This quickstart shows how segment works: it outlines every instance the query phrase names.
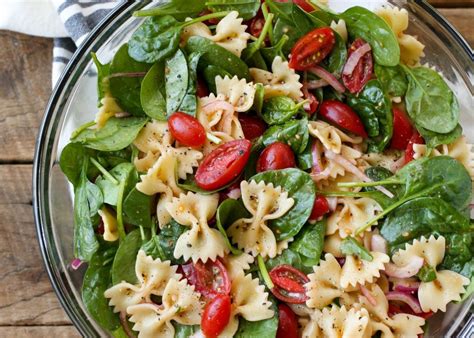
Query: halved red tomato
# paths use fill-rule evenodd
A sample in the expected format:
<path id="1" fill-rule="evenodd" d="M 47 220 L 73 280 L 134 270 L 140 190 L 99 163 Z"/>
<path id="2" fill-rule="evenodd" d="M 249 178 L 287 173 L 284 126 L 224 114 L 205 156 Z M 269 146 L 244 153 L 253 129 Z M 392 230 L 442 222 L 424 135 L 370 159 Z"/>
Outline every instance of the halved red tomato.
<path id="1" fill-rule="evenodd" d="M 199 187 L 206 190 L 214 190 L 222 187 L 231 182 L 237 177 L 238 177 L 244 168 L 249 158 L 252 144 L 249 140 L 243 139 L 245 140 L 235 140 L 222 144 L 206 156 L 198 168 L 195 177 L 196 182 Z"/>
<path id="2" fill-rule="evenodd" d="M 297 318 L 295 314 L 288 305 L 281 303 L 278 305 L 279 311 L 279 322 L 277 331 L 276 338 L 298 338 L 298 323 Z"/>
<path id="3" fill-rule="evenodd" d="M 327 121 L 343 129 L 353 133 L 366 139 L 368 136 L 364 126 L 361 120 L 357 114 L 353 111 L 351 107 L 339 101 L 333 100 L 325 100 L 321 105 L 319 113 L 320 116 Z"/>
<path id="4" fill-rule="evenodd" d="M 308 33 L 298 40 L 292 49 L 289 64 L 290 68 L 302 71 L 307 69 L 319 63 L 329 55 L 333 48 L 335 43 L 335 35 L 331 28 L 327 27 L 321 27 L 323 28 L 318 28 Z"/>
<path id="5" fill-rule="evenodd" d="M 407 146 L 410 139 L 413 134 L 413 128 L 409 119 L 405 113 L 401 110 L 397 108 L 393 108 L 393 134 L 390 147 L 393 149 L 402 150 L 406 149 Z"/>
<path id="6" fill-rule="evenodd" d="M 207 338 L 211 338 L 218 337 L 222 332 L 225 328 L 229 322 L 231 313 L 231 299 L 229 295 L 221 295 L 216 296 L 206 304 L 203 313 L 201 320 L 201 327 L 202 331 Z"/>
<path id="7" fill-rule="evenodd" d="M 239 114 L 238 118 L 242 128 L 245 138 L 249 140 L 252 140 L 260 136 L 264 133 L 267 128 L 267 126 L 264 121 L 256 117 L 244 114 Z"/>
<path id="8" fill-rule="evenodd" d="M 413 145 L 416 144 L 423 144 L 425 143 L 423 137 L 416 131 L 415 131 L 410 139 L 406 148 L 405 155 L 405 164 L 409 163 L 410 162 L 414 159 L 414 152 Z"/>
<path id="9" fill-rule="evenodd" d="M 366 83 L 371 79 L 373 72 L 373 60 L 372 53 L 369 51 L 361 57 L 359 61 L 350 75 L 344 75 L 343 73 L 342 79 L 345 86 L 352 94 L 357 93 L 362 90 Z M 366 43 L 363 39 L 359 38 L 353 42 L 348 51 L 349 56 L 353 53 L 360 47 Z"/>
<path id="10" fill-rule="evenodd" d="M 274 267 L 269 273 L 271 279 L 275 286 L 270 290 L 274 296 L 280 300 L 289 303 L 304 303 L 307 299 L 306 293 L 304 285 L 309 282 L 309 278 L 303 273 L 297 269 L 289 265 L 284 264 Z"/>
<path id="11" fill-rule="evenodd" d="M 321 195 L 317 195 L 315 200 L 311 214 L 309 218 L 311 220 L 317 220 L 326 214 L 330 211 L 329 206 L 327 199 L 323 196 Z"/>
<path id="12" fill-rule="evenodd" d="M 168 122 L 168 126 L 171 133 L 174 138 L 182 144 L 186 146 L 193 147 L 198 147 L 204 144 L 206 140 L 206 133 L 204 128 L 200 122 L 194 117 L 185 113 L 181 112 L 176 112 L 169 117 Z"/>
<path id="13" fill-rule="evenodd" d="M 187 279 L 188 283 L 195 286 L 195 290 L 199 292 L 205 299 L 211 299 L 218 295 L 227 295 L 230 293 L 231 283 L 226 269 L 223 263 L 218 258 L 215 261 L 209 260 L 205 263 L 199 260 L 195 263 L 189 263 L 181 266 L 184 276 Z"/>

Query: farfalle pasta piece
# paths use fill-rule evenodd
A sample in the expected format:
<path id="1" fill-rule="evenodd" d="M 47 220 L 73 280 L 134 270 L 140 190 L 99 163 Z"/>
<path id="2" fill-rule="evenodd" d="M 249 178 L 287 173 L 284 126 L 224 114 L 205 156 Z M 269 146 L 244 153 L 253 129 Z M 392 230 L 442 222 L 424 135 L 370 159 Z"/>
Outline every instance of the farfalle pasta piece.
<path id="1" fill-rule="evenodd" d="M 216 76 L 215 80 L 216 86 L 216 92 L 218 96 L 221 95 L 225 98 L 225 100 L 234 106 L 236 112 L 245 112 L 251 109 L 253 105 L 255 96 L 256 88 L 252 82 L 248 83 L 245 79 L 238 79 L 236 75 L 233 78 Z"/>
<path id="2" fill-rule="evenodd" d="M 434 157 L 435 156 L 449 156 L 457 160 L 464 165 L 469 174 L 474 181 L 474 156 L 473 145 L 467 142 L 466 136 L 462 136 L 456 140 L 448 145 L 440 145 L 434 149 L 428 154 L 428 149 L 426 145 L 422 144 L 413 144 L 414 158 L 417 159 L 424 156 Z"/>
<path id="3" fill-rule="evenodd" d="M 171 265 L 169 261 L 162 262 L 160 259 L 153 260 L 152 256 L 147 256 L 143 250 L 139 250 L 135 265 L 135 271 L 138 283 L 134 285 L 124 281 L 111 287 L 105 291 L 104 296 L 110 299 L 109 305 L 114 307 L 114 312 L 125 312 L 129 306 L 135 305 L 145 302 L 151 302 L 150 295 L 162 296 L 168 280 L 173 279 L 179 280 L 182 276 L 176 273 L 177 267 Z"/>
<path id="4" fill-rule="evenodd" d="M 169 130 L 167 122 L 161 122 L 154 120 L 147 123 L 143 129 L 139 133 L 133 143 L 141 152 L 146 153 L 150 152 L 155 153 L 160 152 L 162 148 L 173 144 L 173 138 Z"/>
<path id="5" fill-rule="evenodd" d="M 423 50 L 425 46 L 413 36 L 403 33 L 408 28 L 409 22 L 408 12 L 405 9 L 396 7 L 383 7 L 376 11 L 376 14 L 385 20 L 391 28 L 397 37 L 400 48 L 400 55 L 402 62 L 410 66 L 413 66 L 419 63 L 420 58 L 424 56 Z"/>
<path id="6" fill-rule="evenodd" d="M 318 324 L 320 319 L 322 315 L 321 311 L 317 310 L 313 310 L 310 314 L 309 318 L 305 317 L 299 318 L 300 330 L 300 336 L 303 338 L 321 338 L 322 334 L 321 330 Z"/>
<path id="7" fill-rule="evenodd" d="M 131 315 L 130 320 L 134 324 L 133 330 L 139 332 L 138 337 L 143 338 L 166 337 L 173 338 L 175 331 L 171 321 L 184 325 L 195 325 L 200 324 L 202 306 L 199 300 L 199 294 L 194 291 L 194 287 L 187 284 L 186 280 L 179 281 L 175 279 L 170 279 L 167 284 L 162 297 L 162 304 L 158 305 L 149 303 L 129 306 L 126 312 Z"/>
<path id="8" fill-rule="evenodd" d="M 341 253 L 340 247 L 342 243 L 342 239 L 337 231 L 335 233 L 331 235 L 327 235 L 324 239 L 324 246 L 323 251 L 331 254 L 335 257 L 344 257 L 344 254 Z"/>
<path id="9" fill-rule="evenodd" d="M 452 301 L 459 301 L 461 298 L 461 294 L 465 292 L 464 286 L 470 283 L 469 279 L 455 272 L 446 270 L 436 271 L 436 280 L 429 282 L 421 282 L 418 291 L 418 297 L 422 310 L 425 312 L 431 311 L 436 312 L 440 310 L 446 312 L 446 305 Z M 412 244 L 407 244 L 404 249 L 397 251 L 392 257 L 393 262 L 399 266 L 405 266 L 416 256 L 423 258 L 426 264 L 435 269 L 443 260 L 445 253 L 445 239 L 442 235 L 437 238 L 432 236 L 428 239 L 422 236 L 420 240 L 414 240 Z"/>
<path id="10" fill-rule="evenodd" d="M 246 275 L 242 272 L 232 278 L 231 290 L 232 306 L 230 319 L 228 324 L 224 330 L 220 335 L 220 337 L 232 337 L 235 333 L 237 331 L 239 322 L 238 319 L 239 316 L 249 321 L 259 321 L 270 318 L 274 316 L 274 312 L 271 308 L 272 304 L 268 299 L 268 293 L 265 292 L 265 287 L 259 284 L 258 278 L 252 279 L 251 274 Z"/>
<path id="11" fill-rule="evenodd" d="M 385 269 L 384 264 L 389 262 L 390 258 L 386 254 L 378 252 L 370 252 L 373 258 L 373 261 L 364 260 L 352 255 L 347 256 L 343 267 L 342 267 L 340 283 L 341 287 L 344 288 L 351 286 L 363 285 L 373 282 L 375 277 L 380 277 L 380 271 Z"/>
<path id="12" fill-rule="evenodd" d="M 105 241 L 109 241 L 111 242 L 115 241 L 119 239 L 119 236 L 117 224 L 117 220 L 115 215 L 109 208 L 104 206 L 102 209 L 98 210 L 98 213 L 101 218 L 102 224 L 103 222 L 104 230 L 103 237 Z"/>
<path id="13" fill-rule="evenodd" d="M 339 34 L 344 41 L 345 42 L 347 42 L 348 38 L 348 33 L 345 21 L 343 19 L 339 19 L 336 24 L 335 20 L 331 22 L 330 26 L 335 32 Z"/>
<path id="14" fill-rule="evenodd" d="M 231 255 L 233 256 L 227 256 L 225 260 L 225 266 L 228 273 L 230 279 L 232 280 L 233 278 L 246 270 L 250 269 L 250 264 L 252 264 L 255 260 L 253 256 L 249 254 L 245 253 L 241 253 L 241 254 L 237 256 Z"/>
<path id="15" fill-rule="evenodd" d="M 181 38 L 184 43 L 192 36 L 201 36 L 213 41 L 214 42 L 239 57 L 240 57 L 242 52 L 247 46 L 248 39 L 250 38 L 250 34 L 246 32 L 247 26 L 242 24 L 243 20 L 242 18 L 238 18 L 239 13 L 236 11 L 232 11 L 221 20 L 216 26 L 215 35 L 213 35 L 208 26 L 203 23 L 196 23 L 184 28 Z"/>
<path id="16" fill-rule="evenodd" d="M 265 98 L 268 98 L 276 96 L 287 96 L 298 102 L 302 98 L 303 94 L 301 90 L 302 85 L 299 81 L 300 77 L 295 71 L 288 66 L 288 62 L 284 61 L 279 55 L 273 60 L 272 67 L 272 72 L 271 72 L 256 68 L 250 68 L 250 73 L 255 83 L 262 83 L 264 86 L 265 94 Z"/>
<path id="17" fill-rule="evenodd" d="M 346 143 L 359 144 L 363 141 L 361 137 L 351 137 L 337 128 L 323 121 L 319 120 L 309 122 L 308 126 L 308 130 L 311 135 L 319 140 L 325 148 L 330 150 L 337 154 L 340 154 L 342 150 L 342 146 L 343 142 Z"/>
<path id="18" fill-rule="evenodd" d="M 338 204 L 342 204 L 337 207 L 335 212 L 330 215 L 327 222 L 327 227 L 326 234 L 331 235 L 339 231 L 340 238 L 345 238 L 354 234 L 358 228 L 364 226 L 367 222 L 375 217 L 382 209 L 377 202 L 369 198 L 361 198 L 357 199 L 349 197 L 338 198 Z"/>
<path id="19" fill-rule="evenodd" d="M 214 260 L 218 257 L 223 257 L 228 250 L 224 239 L 221 233 L 216 229 L 209 227 L 208 222 L 215 214 L 218 204 L 219 198 L 218 194 L 206 195 L 190 192 L 186 194 L 182 194 L 178 197 L 174 197 L 171 202 L 166 203 L 166 209 L 174 220 L 183 225 L 192 228 L 184 232 L 178 239 L 174 251 L 174 257 L 177 258 L 183 257 L 185 261 L 191 258 L 195 263 L 199 259 L 204 263 L 209 259 Z"/>
<path id="20" fill-rule="evenodd" d="M 294 204 L 294 200 L 288 196 L 288 192 L 282 191 L 282 187 L 274 187 L 272 183 L 266 184 L 262 181 L 257 184 L 254 180 L 250 182 L 242 181 L 241 186 L 242 200 L 246 208 L 251 214 L 251 218 L 243 218 L 236 221 L 227 229 L 227 233 L 238 246 L 238 247 L 255 256 L 259 254 L 263 257 L 268 257 L 272 258 L 276 256 L 278 252 L 278 244 L 275 236 L 271 229 L 266 225 L 268 221 L 282 217 L 285 213 L 289 211 Z"/>
<path id="21" fill-rule="evenodd" d="M 98 111 L 96 115 L 95 120 L 98 130 L 99 129 L 105 126 L 106 122 L 112 117 L 119 113 L 123 112 L 122 108 L 118 105 L 114 97 L 112 97 L 110 93 L 107 91 L 101 101 L 101 106 Z"/>

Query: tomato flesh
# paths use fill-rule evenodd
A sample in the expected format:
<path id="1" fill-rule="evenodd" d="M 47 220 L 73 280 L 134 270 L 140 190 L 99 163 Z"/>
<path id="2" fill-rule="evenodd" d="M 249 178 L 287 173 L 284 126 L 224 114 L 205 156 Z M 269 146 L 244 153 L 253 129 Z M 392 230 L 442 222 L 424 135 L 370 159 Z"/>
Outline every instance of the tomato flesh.
<path id="1" fill-rule="evenodd" d="M 195 290 L 199 292 L 205 299 L 211 299 L 218 295 L 227 295 L 230 293 L 231 283 L 226 269 L 223 263 L 218 258 L 215 261 L 209 260 L 205 263 L 199 260 L 195 263 L 191 263 L 182 265 L 181 268 L 185 277 L 188 281 L 188 283 L 195 286 Z"/>
<path id="2" fill-rule="evenodd" d="M 279 314 L 279 320 L 276 338 L 298 338 L 298 323 L 297 318 L 295 314 L 288 305 L 284 304 L 278 304 Z"/>
<path id="3" fill-rule="evenodd" d="M 238 118 L 242 128 L 245 138 L 249 140 L 252 140 L 262 135 L 266 131 L 267 127 L 264 121 L 256 117 L 251 116 L 242 114 L 240 114 Z"/>
<path id="4" fill-rule="evenodd" d="M 327 199 L 323 196 L 321 195 L 317 195 L 315 200 L 311 214 L 309 219 L 312 220 L 317 220 L 319 219 L 330 211 L 329 206 Z"/>
<path id="5" fill-rule="evenodd" d="M 177 112 L 172 114 L 168 120 L 168 126 L 171 133 L 173 137 L 183 145 L 191 147 L 198 147 L 204 144 L 206 140 L 206 133 L 204 128 L 198 120 L 192 116 L 181 112 Z"/>
<path id="6" fill-rule="evenodd" d="M 289 62 L 290 69 L 291 68 L 302 71 L 307 69 L 319 63 L 329 55 L 333 48 L 335 43 L 335 35 L 331 28 L 327 27 L 321 27 L 323 28 L 318 28 L 308 33 L 297 41 L 292 50 Z"/>
<path id="7" fill-rule="evenodd" d="M 367 138 L 368 136 L 364 126 L 361 120 L 357 114 L 353 111 L 351 107 L 339 101 L 335 100 L 325 100 L 321 105 L 319 113 L 321 117 L 330 123 L 364 138 Z"/>
<path id="8" fill-rule="evenodd" d="M 393 108 L 393 116 L 394 114 L 393 123 L 393 134 L 390 147 L 393 149 L 402 150 L 406 149 L 410 140 L 410 139 L 413 134 L 413 128 L 408 117 L 404 112 L 397 108 Z"/>
<path id="9" fill-rule="evenodd" d="M 371 79 L 373 72 L 373 60 L 372 53 L 369 51 L 363 56 L 361 58 L 354 69 L 351 75 L 346 75 L 343 74 L 342 79 L 345 86 L 352 94 L 357 93 L 362 90 L 366 83 Z M 349 48 L 348 52 L 349 56 L 356 50 L 360 47 L 366 43 L 362 38 L 357 38 L 352 44 Z"/>
<path id="10" fill-rule="evenodd" d="M 284 143 L 280 142 L 275 142 L 266 147 L 263 151 L 258 159 L 257 164 L 257 172 L 262 172 L 272 170 L 276 170 L 288 168 L 296 167 L 295 157 L 291 148 L 291 147 Z"/>
<path id="11" fill-rule="evenodd" d="M 415 154 L 413 147 L 414 144 L 425 144 L 424 140 L 420 134 L 416 131 L 415 131 L 410 139 L 406 148 L 405 155 L 405 164 L 409 163 L 410 162 L 414 159 L 414 152 Z"/>
<path id="12" fill-rule="evenodd" d="M 201 327 L 202 331 L 207 338 L 213 338 L 218 336 L 224 330 L 228 323 L 230 319 L 231 311 L 231 298 L 227 295 L 218 295 L 208 302 L 205 307 L 203 313 L 201 320 Z"/>
<path id="13" fill-rule="evenodd" d="M 274 267 L 269 273 L 271 279 L 274 284 L 274 286 L 271 291 L 275 297 L 282 301 L 289 303 L 296 303 L 294 304 L 304 303 L 307 299 L 304 285 L 309 282 L 309 278 L 304 273 L 289 265 L 284 264 Z"/>
<path id="14" fill-rule="evenodd" d="M 231 182 L 240 175 L 246 164 L 249 158 L 252 144 L 249 140 L 235 140 L 222 144 L 206 156 L 198 168 L 195 177 L 196 182 L 199 187 L 206 190 L 215 190 L 220 188 Z"/>

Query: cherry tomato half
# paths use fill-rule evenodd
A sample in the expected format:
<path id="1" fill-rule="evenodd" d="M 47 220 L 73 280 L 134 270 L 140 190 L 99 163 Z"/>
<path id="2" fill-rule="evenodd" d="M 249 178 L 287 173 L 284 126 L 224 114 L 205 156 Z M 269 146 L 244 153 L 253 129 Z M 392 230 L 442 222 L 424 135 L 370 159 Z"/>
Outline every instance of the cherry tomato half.
<path id="1" fill-rule="evenodd" d="M 413 145 L 416 144 L 425 144 L 424 140 L 420 134 L 416 131 L 415 131 L 410 139 L 406 148 L 405 155 L 405 164 L 409 163 L 410 162 L 414 159 L 414 152 Z"/>
<path id="2" fill-rule="evenodd" d="M 351 75 L 343 75 L 342 79 L 345 86 L 352 94 L 357 93 L 362 90 L 365 85 L 370 79 L 373 73 L 373 60 L 372 53 L 368 52 L 360 59 L 353 71 Z M 366 43 L 362 38 L 357 38 L 352 44 L 349 48 L 348 52 L 349 56 L 357 49 Z"/>
<path id="3" fill-rule="evenodd" d="M 209 90 L 205 82 L 202 78 L 198 77 L 197 82 L 197 88 L 196 93 L 199 98 L 205 97 L 209 95 Z"/>
<path id="4" fill-rule="evenodd" d="M 347 105 L 339 101 L 333 100 L 326 100 L 321 104 L 319 113 L 321 117 L 331 123 L 336 125 L 336 126 L 346 130 L 364 138 L 368 137 L 363 124 L 361 120 L 357 114 Z"/>
<path id="5" fill-rule="evenodd" d="M 284 143 L 280 142 L 275 142 L 266 147 L 261 154 L 257 161 L 257 172 L 261 172 L 265 171 L 282 169 L 296 167 L 295 158 L 291 147 Z"/>
<path id="6" fill-rule="evenodd" d="M 282 303 L 278 305 L 279 313 L 279 320 L 276 338 L 298 338 L 298 323 L 297 318 L 295 314 L 288 305 Z"/>
<path id="7" fill-rule="evenodd" d="M 206 133 L 204 128 L 198 120 L 192 116 L 181 112 L 177 112 L 172 114 L 168 120 L 168 126 L 173 137 L 182 144 L 186 146 L 193 147 L 198 147 L 204 144 L 206 140 Z"/>
<path id="8" fill-rule="evenodd" d="M 240 114 L 238 118 L 242 128 L 245 138 L 249 140 L 252 140 L 262 135 L 266 131 L 267 127 L 264 121 L 256 117 L 251 116 L 243 114 Z"/>
<path id="9" fill-rule="evenodd" d="M 401 110 L 397 108 L 393 108 L 393 134 L 390 147 L 393 149 L 402 150 L 406 149 L 407 146 L 410 139 L 413 134 L 413 128 L 407 115 Z"/>
<path id="10" fill-rule="evenodd" d="M 312 220 L 317 220 L 321 217 L 328 213 L 330 211 L 329 206 L 327 199 L 323 196 L 321 195 L 317 195 L 315 199 L 312 211 L 309 219 Z"/>
<path id="11" fill-rule="evenodd" d="M 243 170 L 249 158 L 252 145 L 250 141 L 245 139 L 243 140 L 235 140 L 222 144 L 206 156 L 198 168 L 195 177 L 196 182 L 199 187 L 206 190 L 214 190 L 222 187 L 234 180 Z"/>
<path id="12" fill-rule="evenodd" d="M 231 311 L 231 301 L 230 296 L 226 295 L 218 295 L 211 300 L 205 306 L 201 320 L 201 327 L 202 331 L 207 338 L 212 338 L 217 337 L 224 330 L 228 323 L 230 319 Z"/>
<path id="13" fill-rule="evenodd" d="M 223 263 L 218 258 L 215 261 L 209 260 L 205 263 L 199 260 L 195 263 L 189 263 L 181 266 L 184 276 L 187 279 L 188 283 L 195 286 L 195 290 L 199 292 L 205 299 L 211 299 L 218 295 L 227 295 L 230 293 L 231 283 L 226 269 Z"/>
<path id="14" fill-rule="evenodd" d="M 305 11 L 307 12 L 311 12 L 315 10 L 315 8 L 307 1 L 309 0 L 276 0 L 275 2 L 285 3 L 290 2 L 292 2 L 300 7 Z"/>
<path id="15" fill-rule="evenodd" d="M 309 68 L 321 62 L 333 49 L 335 42 L 335 35 L 331 28 L 327 27 L 321 27 L 323 28 L 318 28 L 308 33 L 297 41 L 292 49 L 289 64 L 290 68 L 301 71 Z"/>
<path id="16" fill-rule="evenodd" d="M 304 285 L 309 282 L 309 278 L 304 273 L 289 265 L 284 264 L 274 267 L 269 273 L 271 279 L 274 284 L 274 288 L 271 291 L 275 297 L 282 301 L 289 303 L 304 303 L 307 299 L 306 293 Z"/>

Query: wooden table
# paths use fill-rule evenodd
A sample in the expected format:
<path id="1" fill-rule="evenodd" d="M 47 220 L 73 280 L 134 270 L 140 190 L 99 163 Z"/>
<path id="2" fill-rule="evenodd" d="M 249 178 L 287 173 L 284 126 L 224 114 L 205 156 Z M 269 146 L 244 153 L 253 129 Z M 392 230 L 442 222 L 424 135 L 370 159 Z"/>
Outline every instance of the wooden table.
<path id="1" fill-rule="evenodd" d="M 31 185 L 32 165 L 36 135 L 51 89 L 51 75 L 52 41 L 44 38 L 32 37 L 0 30 L 0 229 L 0 337 L 76 337 L 78 333 L 61 307 L 52 289 L 40 257 L 33 220 Z M 441 7 L 440 11 L 466 38 L 472 47 L 474 44 L 474 31 L 472 21 L 474 17 L 474 0 L 466 1 L 446 1 L 432 0 L 435 5 Z"/>

